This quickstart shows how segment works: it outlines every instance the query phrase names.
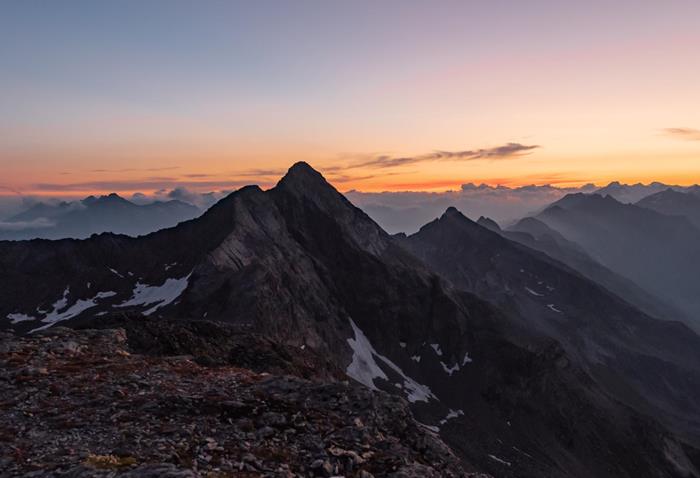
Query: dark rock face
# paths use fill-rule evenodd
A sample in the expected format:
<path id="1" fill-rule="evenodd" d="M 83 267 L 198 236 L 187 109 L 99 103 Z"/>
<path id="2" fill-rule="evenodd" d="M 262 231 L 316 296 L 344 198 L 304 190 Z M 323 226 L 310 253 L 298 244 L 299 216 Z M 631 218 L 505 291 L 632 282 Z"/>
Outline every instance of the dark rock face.
<path id="1" fill-rule="evenodd" d="M 102 321 L 112 327 L 123 313 L 143 315 L 144 325 L 129 319 L 124 327 L 137 350 L 150 353 L 193 353 L 201 366 L 241 364 L 258 371 L 270 366 L 285 373 L 309 373 L 309 367 L 330 381 L 340 370 L 373 391 L 389 391 L 408 401 L 412 415 L 440 434 L 468 470 L 488 472 L 496 476 L 589 477 L 637 477 L 676 476 L 676 468 L 665 455 L 670 446 L 684 459 L 689 451 L 659 425 L 610 398 L 556 341 L 528 334 L 513 326 L 508 315 L 472 293 L 455 289 L 344 198 L 307 164 L 296 164 L 276 187 L 266 192 L 252 186 L 234 192 L 198 219 L 137 239 L 106 234 L 83 241 L 0 243 L 0 268 L 8 279 L 8 286 L 0 289 L 0 317 L 8 317 L 2 325 L 21 333 L 57 324 L 91 328 Z M 250 347 L 266 357 L 261 364 L 240 351 L 246 349 L 233 332 L 218 331 L 215 325 L 162 326 L 159 321 L 184 322 L 193 320 L 217 321 L 256 335 Z M 430 476 L 429 462 L 420 462 L 411 470 L 393 469 L 397 476 Z M 322 462 L 313 462 L 318 473 L 337 473 Z M 275 426 L 267 425 L 259 432 L 266 437 Z M 299 349 L 299 359 L 283 365 Z"/>
<path id="2" fill-rule="evenodd" d="M 594 283 L 582 277 L 564 265 L 542 254 L 510 241 L 470 220 L 455 210 L 448 210 L 441 218 L 425 226 L 417 233 L 402 241 L 406 248 L 423 259 L 457 286 L 488 299 L 506 311 L 513 320 L 514 330 L 522 329 L 518 337 L 529 335 L 553 338 L 562 343 L 571 359 L 594 377 L 604 390 L 642 412 L 661 417 L 678 432 L 696 437 L 700 436 L 700 409 L 692 404 L 700 392 L 700 337 L 680 323 L 653 319 Z"/>

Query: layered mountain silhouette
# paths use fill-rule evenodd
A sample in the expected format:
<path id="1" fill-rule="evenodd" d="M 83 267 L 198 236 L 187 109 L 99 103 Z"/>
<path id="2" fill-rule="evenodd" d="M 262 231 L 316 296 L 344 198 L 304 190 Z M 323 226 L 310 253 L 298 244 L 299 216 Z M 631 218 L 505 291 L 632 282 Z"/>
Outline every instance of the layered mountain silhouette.
<path id="1" fill-rule="evenodd" d="M 691 318 L 678 308 L 650 293 L 629 279 L 609 269 L 594 259 L 578 244 L 569 240 L 543 222 L 533 217 L 526 217 L 499 233 L 507 238 L 541 252 L 565 264 L 586 277 L 603 286 L 607 289 L 648 314 L 661 319 L 683 320 L 688 322 L 692 322 Z"/>
<path id="2" fill-rule="evenodd" d="M 142 315 L 144 320 L 204 319 L 244 326 L 293 348 L 310 349 L 327 360 L 329 370 L 343 369 L 360 386 L 388 391 L 407 399 L 416 418 L 445 441 L 470 470 L 488 472 L 495 476 L 608 477 L 681 476 L 697 472 L 693 463 L 698 453 L 689 440 L 640 410 L 648 405 L 650 412 L 683 399 L 695 382 L 684 384 L 678 376 L 664 377 L 677 391 L 662 404 L 661 391 L 636 408 L 624 403 L 595 375 L 583 358 L 599 357 L 603 369 L 610 351 L 630 359 L 647 355 L 652 375 L 668 370 L 691 371 L 698 365 L 696 337 L 677 323 L 659 321 L 643 316 L 629 324 L 623 312 L 634 308 L 582 278 L 581 298 L 590 293 L 615 315 L 612 319 L 587 317 L 571 319 L 574 329 L 590 327 L 585 321 L 608 322 L 617 335 L 605 342 L 595 331 L 579 336 L 595 338 L 590 348 L 575 348 L 542 330 L 563 330 L 542 319 L 530 332 L 526 323 L 515 323 L 511 308 L 497 306 L 489 293 L 452 284 L 405 247 L 405 240 L 393 238 L 340 194 L 307 164 L 298 162 L 271 191 L 249 186 L 232 193 L 198 218 L 141 238 L 105 233 L 85 240 L 0 242 L 0 266 L 7 283 L 0 291 L 0 315 L 3 328 L 25 333 L 59 324 L 85 327 L 115 315 Z M 668 335 L 675 340 L 677 329 L 686 331 L 688 340 L 665 352 Z M 677 418 L 692 416 L 694 404 L 688 402 Z M 565 301 L 577 299 L 564 294 L 554 306 L 565 307 Z M 640 344 L 618 344 L 617 339 L 641 340 Z M 650 378 L 639 377 L 638 391 Z M 476 226 L 502 242 L 501 236 Z M 646 340 L 653 330 L 658 342 Z M 633 331 L 642 322 L 647 329 Z M 623 373 L 615 369 L 612 379 Z"/>
<path id="3" fill-rule="evenodd" d="M 672 187 L 682 189 L 680 186 L 672 186 L 659 182 L 652 182 L 648 184 L 639 183 L 633 184 L 623 184 L 618 181 L 614 181 L 597 190 L 596 193 L 602 196 L 610 196 L 623 203 L 634 203 L 649 195 L 659 192 Z"/>
<path id="4" fill-rule="evenodd" d="M 18 240 L 39 238 L 50 239 L 73 238 L 86 238 L 95 233 L 110 232 L 137 236 L 175 225 L 198 216 L 200 212 L 198 208 L 192 205 L 178 200 L 158 201 L 143 205 L 138 205 L 113 193 L 105 196 L 90 196 L 80 201 L 64 202 L 54 205 L 43 203 L 37 203 L 24 212 L 14 215 L 3 222 L 3 226 L 0 230 L 0 240 Z"/>
<path id="5" fill-rule="evenodd" d="M 592 375 L 605 389 L 633 407 L 664 417 L 670 426 L 691 434 L 700 434 L 700 410 L 691 405 L 700 392 L 700 338 L 680 322 L 666 322 L 654 319 L 568 267 L 543 254 L 513 242 L 470 220 L 453 208 L 449 208 L 443 216 L 402 241 L 404 245 L 458 287 L 488 300 L 512 317 L 516 338 L 530 334 L 553 338 L 562 343 L 571 358 Z"/>
<path id="6" fill-rule="evenodd" d="M 623 204 L 609 196 L 578 194 L 565 196 L 535 217 L 568 238 L 580 245 L 597 260 L 610 269 L 632 280 L 643 288 L 680 309 L 691 318 L 689 324 L 697 329 L 700 323 L 700 283 L 697 279 L 697 272 L 700 268 L 700 230 L 692 224 L 688 218 L 681 216 L 671 216 L 632 204 Z"/>
<path id="7" fill-rule="evenodd" d="M 692 192 L 680 192 L 669 188 L 665 190 L 646 197 L 637 202 L 636 205 L 645 208 L 653 210 L 662 214 L 684 216 L 697 227 L 700 228 L 700 195 Z"/>

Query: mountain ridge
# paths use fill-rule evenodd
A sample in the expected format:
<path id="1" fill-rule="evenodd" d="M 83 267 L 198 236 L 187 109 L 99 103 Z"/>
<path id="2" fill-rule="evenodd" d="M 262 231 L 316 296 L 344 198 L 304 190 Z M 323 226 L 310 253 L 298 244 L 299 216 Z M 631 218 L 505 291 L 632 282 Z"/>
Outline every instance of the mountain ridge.
<path id="1" fill-rule="evenodd" d="M 306 165 L 295 165 L 276 187 L 266 191 L 252 185 L 230 194 L 200 217 L 140 238 L 105 234 L 84 240 L 0 242 L 0 266 L 12 281 L 11 287 L 0 291 L 0 317 L 23 314 L 34 319 L 3 322 L 21 333 L 52 324 L 47 317 L 61 319 L 55 323 L 82 327 L 124 313 L 142 315 L 144 320 L 214 320 L 252 329 L 290 347 L 311 348 L 360 383 L 403 396 L 418 420 L 434 429 L 464 461 L 498 476 L 674 476 L 673 466 L 662 454 L 671 444 L 686 447 L 658 424 L 611 399 L 580 370 L 556 341 L 522 337 L 523 344 L 511 340 L 507 315 L 472 293 L 455 288 L 409 252 Z M 631 448 L 650 450 L 641 457 L 624 452 Z M 41 277 L 41 291 L 37 290 L 37 277 Z M 464 440 L 467 430 L 474 438 Z M 491 459 L 496 456 L 509 465 Z"/>

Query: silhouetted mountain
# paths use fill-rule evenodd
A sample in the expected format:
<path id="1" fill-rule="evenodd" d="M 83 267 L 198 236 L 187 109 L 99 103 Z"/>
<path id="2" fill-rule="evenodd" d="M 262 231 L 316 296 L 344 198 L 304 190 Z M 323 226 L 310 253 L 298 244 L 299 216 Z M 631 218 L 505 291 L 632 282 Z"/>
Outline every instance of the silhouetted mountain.
<path id="1" fill-rule="evenodd" d="M 641 411 L 663 417 L 668 424 L 678 430 L 700 436 L 700 409 L 691 405 L 700 392 L 700 337 L 679 322 L 667 322 L 654 319 L 550 257 L 511 241 L 471 221 L 454 208 L 450 208 L 441 217 L 402 241 L 404 245 L 458 287 L 485 298 L 505 311 L 523 332 L 553 338 L 561 342 L 573 360 L 592 375 L 610 394 Z"/>
<path id="2" fill-rule="evenodd" d="M 499 232 L 502 230 L 501 229 L 497 222 L 489 218 L 482 216 L 480 216 L 478 220 L 475 222 L 481 226 L 491 230 L 495 232 Z"/>
<path id="3" fill-rule="evenodd" d="M 196 207 L 181 201 L 173 200 L 164 202 L 158 201 L 143 205 L 137 205 L 113 193 L 106 196 L 90 196 L 78 202 L 62 202 L 56 205 L 38 203 L 27 210 L 8 219 L 3 224 L 5 230 L 0 229 L 0 239 L 18 240 L 39 238 L 50 239 L 73 238 L 86 238 L 95 233 L 110 232 L 136 236 L 146 234 L 198 216 L 200 212 Z"/>
<path id="4" fill-rule="evenodd" d="M 581 246 L 567 239 L 562 235 L 538 219 L 528 217 L 517 222 L 501 234 L 507 238 L 544 253 L 570 267 L 586 277 L 601 285 L 646 313 L 660 319 L 690 321 L 689 317 L 682 311 L 648 292 L 640 287 L 631 280 L 615 272 L 604 266 L 591 257 Z"/>
<path id="5" fill-rule="evenodd" d="M 684 216 L 692 222 L 696 227 L 700 227 L 700 196 L 691 192 L 679 192 L 672 189 L 668 189 L 646 197 L 637 202 L 636 205 L 642 207 L 667 215 L 677 215 Z"/>
<path id="6" fill-rule="evenodd" d="M 100 321 L 103 314 L 142 314 L 145 320 L 174 319 L 205 319 L 227 322 L 254 331 L 294 349 L 309 350 L 326 359 L 328 370 L 340 369 L 365 387 L 382 389 L 408 399 L 415 417 L 445 440 L 469 470 L 485 471 L 500 477 L 635 477 L 678 476 L 696 452 L 654 421 L 614 400 L 553 340 L 525 333 L 497 308 L 469 292 L 454 289 L 349 202 L 304 162 L 296 164 L 271 191 L 249 185 L 228 196 L 198 218 L 138 239 L 107 233 L 84 240 L 0 242 L 0 266 L 7 283 L 0 291 L 0 317 L 7 317 L 2 325 L 24 332 L 58 323 L 80 327 Z M 660 337 L 676 324 L 660 322 Z M 687 351 L 685 346 L 669 353 L 672 358 Z M 684 360 L 694 364 L 696 355 L 688 353 Z"/>
<path id="7" fill-rule="evenodd" d="M 698 329 L 700 325 L 700 283 L 697 279 L 700 268 L 700 230 L 692 225 L 686 217 L 664 215 L 639 206 L 622 204 L 610 196 L 575 194 L 564 197 L 542 212 L 537 218 L 581 246 L 599 262 L 616 272 L 631 279 L 643 288 L 680 309 L 693 321 L 688 323 Z"/>
<path id="8" fill-rule="evenodd" d="M 608 195 L 623 203 L 634 203 L 647 196 L 672 187 L 681 187 L 677 186 L 670 186 L 660 182 L 653 182 L 647 185 L 641 183 L 631 184 L 622 184 L 617 181 L 613 181 L 606 186 L 595 191 L 599 195 L 604 196 Z"/>

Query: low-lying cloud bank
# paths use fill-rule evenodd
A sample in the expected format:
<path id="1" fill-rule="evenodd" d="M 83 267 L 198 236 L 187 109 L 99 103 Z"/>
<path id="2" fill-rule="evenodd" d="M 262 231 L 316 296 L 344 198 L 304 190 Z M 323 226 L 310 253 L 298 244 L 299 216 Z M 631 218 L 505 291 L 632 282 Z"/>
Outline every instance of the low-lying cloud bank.
<path id="1" fill-rule="evenodd" d="M 454 206 L 471 218 L 475 219 L 482 215 L 490 217 L 503 225 L 536 212 L 567 194 L 574 192 L 594 192 L 597 188 L 592 184 L 577 188 L 560 188 L 548 185 L 511 188 L 503 186 L 476 185 L 472 183 L 462 185 L 461 190 L 441 192 L 392 192 L 368 193 L 357 191 L 349 191 L 346 195 L 353 203 L 364 210 L 390 233 L 404 232 L 409 233 L 416 232 L 421 226 L 438 217 L 450 206 Z"/>
<path id="2" fill-rule="evenodd" d="M 473 219 L 483 215 L 494 219 L 503 227 L 523 217 L 537 213 L 551 203 L 570 193 L 578 192 L 608 194 L 625 203 L 634 203 L 642 198 L 668 188 L 700 191 L 698 186 L 691 187 L 671 186 L 657 182 L 646 184 L 624 184 L 613 182 L 602 188 L 589 184 L 579 187 L 560 187 L 549 185 L 533 185 L 518 187 L 479 185 L 469 183 L 462 185 L 460 189 L 441 192 L 414 192 L 408 191 L 371 193 L 352 190 L 345 193 L 349 200 L 369 214 L 374 220 L 390 233 L 404 232 L 415 233 L 420 227 L 438 217 L 450 206 L 454 206 Z M 151 194 L 137 193 L 124 197 L 139 206 L 158 201 L 177 200 L 196 206 L 202 213 L 232 191 L 227 190 L 206 192 L 195 191 L 183 185 L 170 189 L 162 189 Z M 11 222 L 6 221 L 15 214 L 28 209 L 39 201 L 55 205 L 68 199 L 9 196 L 0 196 L 0 230 L 11 231 L 52 227 L 51 217 L 39 221 Z M 72 203 L 79 207 L 81 198 L 72 198 Z M 331 180 L 342 191 L 342 183 Z"/>

